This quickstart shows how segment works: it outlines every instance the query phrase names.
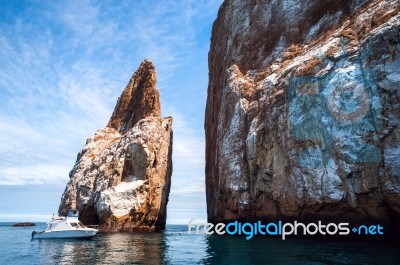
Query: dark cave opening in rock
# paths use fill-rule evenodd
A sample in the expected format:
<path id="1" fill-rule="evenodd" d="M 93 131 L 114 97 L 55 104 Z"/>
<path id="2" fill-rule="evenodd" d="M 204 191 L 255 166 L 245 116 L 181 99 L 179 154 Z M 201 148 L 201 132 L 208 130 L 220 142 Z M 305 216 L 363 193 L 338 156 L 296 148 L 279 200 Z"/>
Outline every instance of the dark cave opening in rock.
<path id="1" fill-rule="evenodd" d="M 147 160 L 147 154 L 145 150 L 144 146 L 138 143 L 129 144 L 125 158 L 124 166 L 122 174 L 121 181 L 128 182 L 138 180 L 145 180 L 146 176 Z"/>

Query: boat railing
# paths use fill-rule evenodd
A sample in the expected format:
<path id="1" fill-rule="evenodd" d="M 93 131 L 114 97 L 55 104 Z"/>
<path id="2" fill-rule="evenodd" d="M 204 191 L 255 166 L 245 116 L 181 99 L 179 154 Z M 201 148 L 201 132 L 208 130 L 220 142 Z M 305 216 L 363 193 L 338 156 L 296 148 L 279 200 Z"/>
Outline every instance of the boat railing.
<path id="1" fill-rule="evenodd" d="M 85 227 L 90 228 L 98 229 L 99 225 L 85 225 Z"/>

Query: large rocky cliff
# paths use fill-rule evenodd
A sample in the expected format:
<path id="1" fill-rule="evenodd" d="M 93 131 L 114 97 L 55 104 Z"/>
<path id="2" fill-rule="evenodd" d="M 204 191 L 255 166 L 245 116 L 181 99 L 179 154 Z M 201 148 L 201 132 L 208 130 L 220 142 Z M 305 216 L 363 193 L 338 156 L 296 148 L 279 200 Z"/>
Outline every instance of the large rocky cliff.
<path id="1" fill-rule="evenodd" d="M 88 139 L 79 154 L 75 165 L 70 173 L 70 179 L 61 200 L 58 214 L 64 214 L 67 209 L 75 209 L 80 211 L 80 220 L 86 224 L 100 224 L 100 231 L 153 231 L 164 229 L 166 220 L 166 209 L 170 188 L 172 169 L 172 117 L 161 119 L 160 110 L 159 94 L 156 88 L 156 73 L 153 64 L 149 61 L 145 60 L 133 75 L 118 101 L 111 118 L 106 127 L 97 131 L 93 136 Z"/>
<path id="2" fill-rule="evenodd" d="M 213 25 L 209 62 L 209 81 L 205 123 L 206 137 L 206 186 L 208 219 L 213 222 L 235 220 L 293 219 L 302 220 L 330 220 L 360 222 L 379 222 L 400 231 L 400 4 L 398 0 L 323 0 L 315 1 L 293 0 L 278 1 L 272 0 L 225 0 Z"/>

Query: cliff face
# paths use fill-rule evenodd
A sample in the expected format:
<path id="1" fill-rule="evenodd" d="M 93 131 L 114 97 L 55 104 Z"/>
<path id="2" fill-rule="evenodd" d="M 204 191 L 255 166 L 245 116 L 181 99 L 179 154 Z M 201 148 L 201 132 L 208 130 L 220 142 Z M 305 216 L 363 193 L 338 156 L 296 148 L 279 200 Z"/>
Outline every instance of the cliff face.
<path id="1" fill-rule="evenodd" d="M 209 55 L 209 82 L 205 124 L 206 136 L 206 182 L 208 219 L 217 222 L 239 219 L 246 220 L 277 218 L 308 220 L 331 220 L 361 222 L 379 222 L 400 230 L 400 17 L 400 4 L 398 0 L 308 1 L 295 0 L 277 1 L 226 0 L 221 7 L 212 31 L 211 49 Z"/>
<path id="2" fill-rule="evenodd" d="M 80 220 L 86 224 L 100 224 L 100 231 L 152 231 L 164 229 L 166 220 L 166 209 L 170 188 L 172 169 L 172 117 L 161 119 L 159 96 L 156 86 L 156 73 L 152 63 L 145 60 L 134 74 L 118 101 L 111 118 L 106 127 L 97 131 L 93 136 L 88 139 L 79 154 L 75 165 L 70 173 L 70 180 L 61 199 L 59 214 L 63 214 L 68 209 L 75 209 L 80 211 Z"/>

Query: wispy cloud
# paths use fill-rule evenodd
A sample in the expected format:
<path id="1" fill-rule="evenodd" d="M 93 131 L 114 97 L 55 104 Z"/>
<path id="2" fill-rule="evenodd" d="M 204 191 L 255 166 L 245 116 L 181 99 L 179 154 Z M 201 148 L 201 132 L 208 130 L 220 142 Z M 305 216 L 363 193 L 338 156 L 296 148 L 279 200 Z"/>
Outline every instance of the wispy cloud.
<path id="1" fill-rule="evenodd" d="M 4 168 L 0 168 L 0 174 L 2 177 L 0 180 L 0 185 L 4 185 L 43 184 L 65 183 L 68 179 L 68 173 L 70 169 L 70 165 L 48 163 L 46 164 L 37 164 L 32 165 L 22 166 L 17 165 Z"/>

